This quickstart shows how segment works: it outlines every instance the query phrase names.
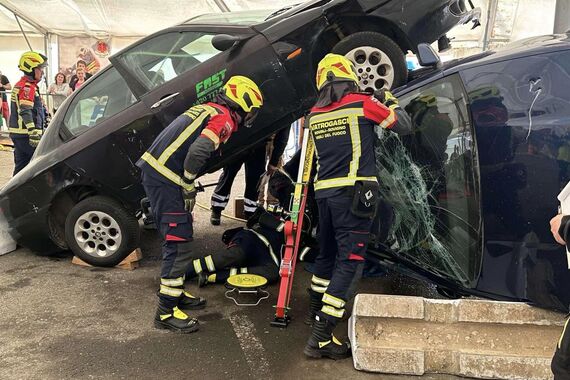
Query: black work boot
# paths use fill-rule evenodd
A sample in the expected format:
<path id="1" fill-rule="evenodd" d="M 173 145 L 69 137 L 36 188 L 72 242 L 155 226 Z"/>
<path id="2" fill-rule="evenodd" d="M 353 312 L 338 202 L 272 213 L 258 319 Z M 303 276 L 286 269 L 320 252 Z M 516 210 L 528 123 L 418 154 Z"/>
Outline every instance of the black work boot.
<path id="1" fill-rule="evenodd" d="M 313 325 L 317 313 L 322 307 L 322 298 L 323 294 L 315 291 L 308 287 L 307 291 L 310 297 L 310 302 L 309 309 L 306 315 L 304 322 L 307 325 Z"/>
<path id="2" fill-rule="evenodd" d="M 158 329 L 166 329 L 178 333 L 191 333 L 197 331 L 199 328 L 199 323 L 197 319 L 191 318 L 177 307 L 171 308 L 164 307 L 159 304 L 154 320 L 154 326 Z"/>
<path id="3" fill-rule="evenodd" d="M 178 304 L 178 307 L 183 310 L 195 310 L 202 309 L 206 306 L 207 300 L 201 297 L 196 297 L 185 291 L 182 295 Z"/>
<path id="4" fill-rule="evenodd" d="M 332 333 L 335 326 L 329 321 L 317 315 L 313 324 L 312 333 L 304 349 L 304 354 L 312 358 L 320 358 L 327 357 L 335 360 L 349 358 L 352 355 L 349 342 L 341 343 Z"/>
<path id="5" fill-rule="evenodd" d="M 211 224 L 216 226 L 221 224 L 221 214 L 223 209 L 221 209 L 217 207 L 212 207 L 211 212 L 210 220 Z"/>

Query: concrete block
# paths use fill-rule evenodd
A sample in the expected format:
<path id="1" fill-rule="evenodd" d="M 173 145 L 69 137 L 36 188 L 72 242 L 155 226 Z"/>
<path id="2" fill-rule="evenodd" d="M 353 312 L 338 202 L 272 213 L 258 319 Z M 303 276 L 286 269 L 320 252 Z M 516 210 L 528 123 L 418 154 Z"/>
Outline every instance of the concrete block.
<path id="1" fill-rule="evenodd" d="M 551 379 L 550 361 L 564 322 L 564 315 L 536 308 L 520 303 L 473 300 L 434 300 L 415 297 L 360 294 L 356 297 L 349 327 L 349 334 L 352 342 L 354 366 L 359 370 L 384 373 L 421 375 L 425 373 L 441 373 L 487 379 Z"/>

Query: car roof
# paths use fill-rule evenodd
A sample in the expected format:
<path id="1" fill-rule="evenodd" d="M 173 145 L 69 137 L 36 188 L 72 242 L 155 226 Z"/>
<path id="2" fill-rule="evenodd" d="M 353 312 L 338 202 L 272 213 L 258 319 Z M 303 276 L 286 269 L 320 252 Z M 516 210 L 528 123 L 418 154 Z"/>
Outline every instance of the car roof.
<path id="1" fill-rule="evenodd" d="M 528 38 L 513 42 L 501 48 L 481 53 L 461 59 L 450 61 L 444 64 L 441 68 L 447 75 L 457 71 L 461 71 L 469 68 L 523 57 L 533 55 L 545 54 L 551 52 L 570 49 L 570 34 L 554 34 L 552 35 L 546 35 Z"/>
<path id="2" fill-rule="evenodd" d="M 556 51 L 566 50 L 570 50 L 570 33 L 565 34 L 546 35 L 528 38 L 511 43 L 495 50 L 491 50 L 476 54 L 463 58 L 456 59 L 446 62 L 436 69 L 432 69 L 425 67 L 415 70 L 416 75 L 410 74 L 414 78 L 405 85 L 394 90 L 395 93 L 406 92 L 419 86 L 435 77 L 439 78 L 445 75 L 450 75 L 457 72 L 470 69 L 479 66 L 486 65 L 507 60 L 511 60 L 527 56 L 544 54 Z"/>
<path id="3" fill-rule="evenodd" d="M 215 25 L 236 25 L 247 26 L 259 24 L 267 20 L 270 16 L 279 11 L 280 7 L 274 7 L 276 8 L 257 10 L 237 11 L 218 13 L 208 13 L 197 16 L 185 21 L 182 25 L 196 25 L 200 24 Z"/>

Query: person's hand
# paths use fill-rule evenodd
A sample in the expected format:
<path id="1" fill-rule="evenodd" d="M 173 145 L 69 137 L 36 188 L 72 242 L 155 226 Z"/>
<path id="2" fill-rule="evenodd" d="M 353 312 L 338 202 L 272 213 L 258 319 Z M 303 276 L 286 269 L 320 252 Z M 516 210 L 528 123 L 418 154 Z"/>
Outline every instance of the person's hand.
<path id="1" fill-rule="evenodd" d="M 267 165 L 266 174 L 270 176 L 278 169 L 277 167 L 270 164 Z"/>
<path id="2" fill-rule="evenodd" d="M 191 188 L 186 187 L 182 189 L 185 210 L 189 213 L 192 213 L 193 210 L 195 205 L 195 200 L 197 192 L 194 186 L 194 183 L 192 183 Z"/>
<path id="3" fill-rule="evenodd" d="M 34 148 L 37 147 L 41 139 L 42 134 L 41 130 L 37 129 L 34 129 L 30 131 L 29 136 L 29 145 Z"/>
<path id="4" fill-rule="evenodd" d="M 564 215 L 560 214 L 558 214 L 550 220 L 551 232 L 554 238 L 559 244 L 563 245 L 567 244 L 566 243 L 563 238 L 559 235 L 559 231 L 561 224 L 562 219 Z"/>
<path id="5" fill-rule="evenodd" d="M 382 88 L 383 89 L 375 90 L 373 94 L 373 95 L 375 99 L 376 99 L 386 106 L 389 107 L 398 105 L 398 100 L 389 90 Z"/>

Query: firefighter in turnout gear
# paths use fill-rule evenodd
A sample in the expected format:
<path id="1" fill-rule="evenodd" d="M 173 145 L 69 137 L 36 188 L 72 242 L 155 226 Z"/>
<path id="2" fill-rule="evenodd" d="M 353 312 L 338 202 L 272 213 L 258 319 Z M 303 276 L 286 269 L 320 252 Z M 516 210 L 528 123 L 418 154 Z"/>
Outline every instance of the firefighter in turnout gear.
<path id="1" fill-rule="evenodd" d="M 44 109 L 39 94 L 38 84 L 43 76 L 43 69 L 47 63 L 47 57 L 37 52 L 30 51 L 23 54 L 20 59 L 18 67 L 24 74 L 19 81 L 15 84 L 11 94 L 11 105 L 9 125 L 9 129 L 10 137 L 14 144 L 14 175 L 24 168 L 29 162 L 42 136 L 43 116 Z"/>
<path id="2" fill-rule="evenodd" d="M 341 342 L 334 337 L 333 330 L 338 321 L 346 314 L 345 305 L 349 300 L 362 273 L 372 220 L 374 216 L 378 195 L 378 187 L 374 154 L 375 126 L 390 130 L 396 123 L 397 117 L 395 110 L 383 104 L 386 99 L 379 99 L 372 94 L 358 93 L 358 79 L 351 62 L 343 56 L 328 53 L 318 64 L 316 78 L 318 100 L 306 120 L 315 145 L 317 161 L 317 173 L 315 177 L 314 187 L 319 216 L 319 254 L 315 260 L 309 293 L 311 298 L 311 312 L 314 316 L 312 332 L 304 351 L 307 356 L 317 358 L 326 357 L 334 359 L 341 359 L 351 356 L 350 344 Z"/>
<path id="3" fill-rule="evenodd" d="M 251 79 L 241 76 L 232 76 L 223 87 L 215 102 L 210 102 L 192 107 L 177 118 L 159 134 L 151 146 L 136 164 L 142 169 L 142 182 L 149 200 L 155 222 L 163 238 L 159 303 L 154 322 L 156 328 L 167 329 L 188 334 L 198 329 L 198 321 L 184 313 L 182 309 L 193 309 L 205 307 L 206 300 L 194 297 L 184 290 L 185 274 L 192 263 L 191 244 L 193 239 L 192 212 L 196 197 L 195 179 L 208 158 L 221 144 L 226 143 L 239 126 L 250 126 L 263 103 L 262 95 L 258 87 Z"/>
<path id="4" fill-rule="evenodd" d="M 282 246 L 285 242 L 284 227 L 284 219 L 279 215 L 280 211 L 271 213 L 262 208 L 258 208 L 248 221 L 246 228 L 240 227 L 226 230 L 221 239 L 226 245 L 226 249 L 212 254 L 206 254 L 202 257 L 193 260 L 193 264 L 188 269 L 186 278 L 198 277 L 198 283 L 200 287 L 213 283 L 224 283 L 232 275 L 245 273 L 263 276 L 270 284 L 278 281 Z M 310 226 L 309 224 L 303 236 L 304 247 L 300 251 L 300 261 L 312 261 L 316 253 L 316 242 L 310 235 Z"/>

